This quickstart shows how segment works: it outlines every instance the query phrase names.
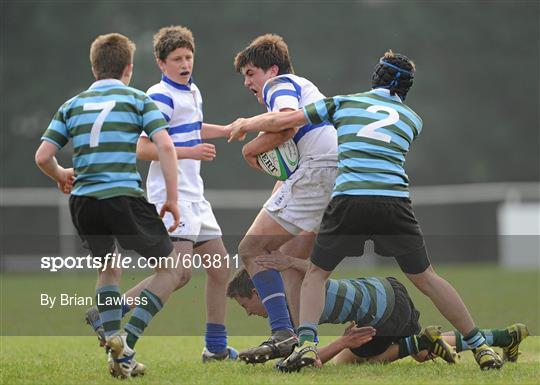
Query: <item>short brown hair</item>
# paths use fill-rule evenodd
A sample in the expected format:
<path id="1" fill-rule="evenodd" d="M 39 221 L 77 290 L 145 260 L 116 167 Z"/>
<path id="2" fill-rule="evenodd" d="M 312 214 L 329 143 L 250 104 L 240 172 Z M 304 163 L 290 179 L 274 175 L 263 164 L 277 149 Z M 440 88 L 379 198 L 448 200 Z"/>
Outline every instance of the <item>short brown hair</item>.
<path id="1" fill-rule="evenodd" d="M 101 35 L 96 38 L 93 42 L 90 49 L 90 59 L 93 70 L 97 79 L 120 79 L 124 70 L 127 65 L 132 64 L 133 60 L 133 56 L 136 48 L 134 43 L 125 36 L 118 33 L 110 33 L 112 34 Z"/>
<path id="2" fill-rule="evenodd" d="M 274 34 L 265 34 L 254 39 L 249 46 L 244 49 L 237 54 L 234 60 L 234 67 L 237 72 L 241 72 L 242 68 L 249 64 L 262 69 L 266 71 L 275 64 L 279 69 L 278 75 L 294 73 L 287 45 L 281 36 Z"/>
<path id="3" fill-rule="evenodd" d="M 227 291 L 226 295 L 230 298 L 233 298 L 237 296 L 247 298 L 251 298 L 253 294 L 254 285 L 245 267 L 241 267 L 235 274 L 234 276 L 228 284 Z"/>
<path id="4" fill-rule="evenodd" d="M 195 50 L 195 45 L 192 31 L 185 27 L 181 26 L 168 26 L 160 29 L 153 37 L 153 47 L 155 58 L 165 61 L 168 55 L 177 48 L 187 48 L 194 52 Z"/>

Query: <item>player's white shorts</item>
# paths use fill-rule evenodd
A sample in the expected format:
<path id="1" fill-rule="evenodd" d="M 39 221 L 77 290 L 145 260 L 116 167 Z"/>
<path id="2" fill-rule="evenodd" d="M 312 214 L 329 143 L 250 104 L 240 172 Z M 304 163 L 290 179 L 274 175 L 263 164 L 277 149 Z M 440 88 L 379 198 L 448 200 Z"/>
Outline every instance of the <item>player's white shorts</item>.
<path id="1" fill-rule="evenodd" d="M 319 162 L 302 166 L 288 179 L 282 185 L 266 202 L 263 207 L 271 217 L 291 234 L 298 235 L 301 231 L 312 232 L 318 231 L 324 212 L 330 200 L 337 173 L 337 162 Z"/>
<path id="2" fill-rule="evenodd" d="M 169 233 L 170 236 L 184 239 L 199 243 L 218 238 L 222 236 L 221 230 L 213 213 L 210 203 L 206 200 L 198 202 L 181 201 L 177 203 L 180 211 L 180 224 L 174 231 Z M 171 213 L 166 213 L 163 219 L 166 228 L 170 227 L 173 223 L 173 219 Z M 163 203 L 155 203 L 158 213 L 161 209 Z"/>

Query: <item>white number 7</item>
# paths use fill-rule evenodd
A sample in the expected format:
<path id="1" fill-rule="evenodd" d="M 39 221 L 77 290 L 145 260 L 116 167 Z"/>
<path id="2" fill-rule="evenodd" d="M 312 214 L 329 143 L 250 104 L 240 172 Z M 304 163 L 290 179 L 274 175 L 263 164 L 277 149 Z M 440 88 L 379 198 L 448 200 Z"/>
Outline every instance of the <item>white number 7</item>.
<path id="1" fill-rule="evenodd" d="M 381 111 L 387 112 L 389 115 L 387 118 L 380 120 L 374 122 L 366 125 L 358 131 L 357 136 L 365 137 L 389 143 L 391 142 L 391 136 L 380 132 L 376 132 L 375 130 L 386 126 L 391 125 L 399 121 L 399 113 L 394 109 L 389 107 L 378 105 L 373 105 L 365 109 L 369 112 L 375 113 Z"/>
<path id="2" fill-rule="evenodd" d="M 113 100 L 114 101 L 110 101 L 99 103 L 86 103 L 82 106 L 84 111 L 97 110 L 101 110 L 93 124 L 91 129 L 90 136 L 89 147 L 97 147 L 99 144 L 99 137 L 102 127 L 107 116 L 112 110 L 117 102 Z"/>

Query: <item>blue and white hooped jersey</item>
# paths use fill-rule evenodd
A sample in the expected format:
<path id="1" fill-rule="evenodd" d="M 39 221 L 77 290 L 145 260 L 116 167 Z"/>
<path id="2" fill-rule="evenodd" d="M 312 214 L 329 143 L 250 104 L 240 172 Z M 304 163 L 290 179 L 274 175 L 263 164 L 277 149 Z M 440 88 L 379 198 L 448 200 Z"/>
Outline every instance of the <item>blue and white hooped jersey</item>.
<path id="1" fill-rule="evenodd" d="M 268 80 L 263 87 L 263 97 L 268 111 L 279 111 L 286 108 L 297 110 L 302 108 L 306 105 L 326 98 L 312 82 L 304 78 L 291 74 L 286 74 L 277 76 Z M 300 128 L 293 138 L 298 148 L 300 156 L 299 164 L 300 168 L 307 161 L 315 161 L 319 160 L 330 161 L 335 161 L 337 166 L 337 132 L 330 123 L 324 122 L 319 124 L 308 124 Z"/>
<path id="2" fill-rule="evenodd" d="M 179 84 L 163 75 L 161 82 L 149 88 L 147 94 L 155 103 L 170 126 L 169 133 L 175 147 L 192 147 L 202 143 L 201 134 L 201 128 L 203 120 L 202 103 L 202 96 L 197 86 L 192 82 L 188 85 Z M 192 159 L 182 159 L 177 161 L 178 165 L 178 185 L 179 199 L 194 202 L 204 201 L 204 188 L 203 181 L 200 175 L 200 161 Z M 152 161 L 149 170 L 147 181 L 148 200 L 153 203 L 158 203 L 166 201 L 166 189 L 159 161 Z"/>

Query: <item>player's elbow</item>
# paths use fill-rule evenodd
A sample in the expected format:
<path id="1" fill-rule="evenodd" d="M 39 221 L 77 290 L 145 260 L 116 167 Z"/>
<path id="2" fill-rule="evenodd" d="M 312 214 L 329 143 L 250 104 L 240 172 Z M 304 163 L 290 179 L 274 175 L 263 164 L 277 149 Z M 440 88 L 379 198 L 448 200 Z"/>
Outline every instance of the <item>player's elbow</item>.
<path id="1" fill-rule="evenodd" d="M 35 162 L 37 166 L 41 168 L 45 166 L 49 161 L 50 160 L 50 156 L 39 149 L 38 149 L 35 154 Z"/>
<path id="2" fill-rule="evenodd" d="M 257 155 L 253 150 L 253 147 L 249 145 L 244 145 L 242 148 L 242 156 L 246 159 L 254 156 Z"/>

